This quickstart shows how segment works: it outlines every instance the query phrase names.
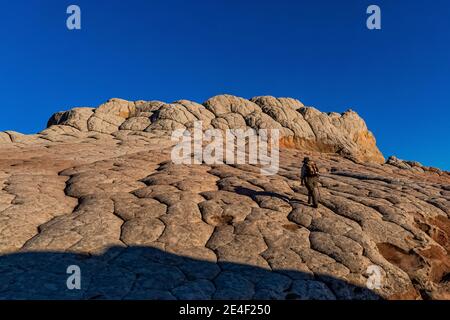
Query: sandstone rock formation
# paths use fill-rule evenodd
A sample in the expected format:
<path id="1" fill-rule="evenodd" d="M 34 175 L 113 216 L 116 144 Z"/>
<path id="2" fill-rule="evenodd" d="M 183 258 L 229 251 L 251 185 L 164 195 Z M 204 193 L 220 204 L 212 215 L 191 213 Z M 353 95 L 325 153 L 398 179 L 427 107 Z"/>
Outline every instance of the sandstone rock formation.
<path id="1" fill-rule="evenodd" d="M 386 162 L 386 163 L 404 170 L 410 170 L 423 173 L 424 172 L 436 173 L 436 174 L 440 175 L 445 174 L 443 171 L 437 168 L 432 167 L 424 166 L 420 163 L 416 161 L 410 161 L 398 159 L 398 158 L 394 156 L 390 156 Z"/>
<path id="2" fill-rule="evenodd" d="M 250 100 L 228 95 L 220 95 L 207 100 L 203 105 L 191 101 L 183 100 L 168 104 L 158 101 L 141 101 L 131 102 L 120 99 L 112 99 L 95 109 L 89 108 L 77 108 L 64 112 L 59 112 L 53 115 L 48 122 L 48 127 L 59 125 L 69 126 L 81 131 L 89 131 L 110 134 L 125 130 L 150 132 L 157 131 L 169 132 L 176 129 L 192 128 L 195 121 L 202 121 L 204 130 L 209 128 L 224 129 L 280 129 L 282 138 L 281 142 L 283 146 L 306 150 L 340 154 L 348 157 L 356 161 L 382 163 L 384 158 L 376 146 L 375 138 L 368 130 L 364 121 L 354 112 L 350 110 L 342 114 L 336 113 L 323 113 L 312 107 L 305 107 L 300 101 L 289 98 L 276 98 L 268 96 L 256 97 Z"/>
<path id="3" fill-rule="evenodd" d="M 136 102 L 114 99 L 97 108 L 78 108 L 52 115 L 48 128 L 36 135 L 22 135 L 11 130 L 0 134 L 0 299 L 48 298 L 107 299 L 375 299 L 450 299 L 450 174 L 440 171 L 411 169 L 421 166 L 392 159 L 385 163 L 362 119 L 353 112 L 324 114 L 293 99 L 259 97 L 248 100 L 231 96 L 216 96 L 202 105 L 184 100 L 168 104 L 158 101 Z M 280 128 L 283 136 L 282 145 L 290 147 L 280 150 L 280 171 L 274 176 L 262 176 L 257 165 L 177 165 L 172 163 L 170 131 L 177 128 L 191 128 L 195 120 L 202 120 L 205 128 Z M 321 206 L 316 210 L 306 205 L 306 191 L 299 181 L 301 159 L 307 155 L 315 159 L 321 169 Z M 69 291 L 66 286 L 66 267 L 73 264 L 81 266 L 83 276 L 82 290 Z M 370 290 L 365 286 L 371 278 L 370 266 L 376 266 L 381 273 L 380 287 Z"/>

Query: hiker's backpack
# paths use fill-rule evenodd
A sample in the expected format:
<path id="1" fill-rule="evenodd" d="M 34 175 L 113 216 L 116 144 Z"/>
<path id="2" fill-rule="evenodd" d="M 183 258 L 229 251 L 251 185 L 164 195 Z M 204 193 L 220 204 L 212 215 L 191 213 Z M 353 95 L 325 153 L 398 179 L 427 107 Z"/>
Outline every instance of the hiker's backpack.
<path id="1" fill-rule="evenodd" d="M 316 164 L 312 161 L 310 161 L 305 164 L 305 172 L 307 177 L 314 177 L 319 175 L 319 171 Z"/>

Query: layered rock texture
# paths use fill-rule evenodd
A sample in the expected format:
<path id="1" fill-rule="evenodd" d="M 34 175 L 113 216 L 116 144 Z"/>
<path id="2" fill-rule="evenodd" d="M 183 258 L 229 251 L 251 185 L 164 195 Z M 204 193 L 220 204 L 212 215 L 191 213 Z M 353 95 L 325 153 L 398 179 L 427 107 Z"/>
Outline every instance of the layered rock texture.
<path id="1" fill-rule="evenodd" d="M 227 95 L 213 97 L 202 104 L 184 100 L 168 104 L 160 101 L 129 101 L 113 99 L 97 108 L 78 108 L 54 114 L 48 122 L 48 128 L 36 135 L 23 135 L 12 131 L 0 132 L 0 299 L 49 298 L 102 299 L 450 299 L 450 177 L 448 173 L 391 157 L 386 164 L 364 122 L 354 111 L 326 114 L 289 98 L 257 97 L 250 100 Z M 257 164 L 176 165 L 171 160 L 172 142 L 169 133 L 175 129 L 190 129 L 201 119 L 204 129 L 248 129 L 279 128 L 281 133 L 280 169 L 276 175 L 262 176 Z M 321 200 L 319 210 L 308 207 L 306 191 L 298 179 L 303 156 L 314 158 L 320 168 Z M 68 290 L 66 268 L 71 265 L 80 266 L 82 274 L 81 290 Z"/>
<path id="2" fill-rule="evenodd" d="M 77 108 L 64 112 L 58 112 L 52 116 L 48 123 L 50 130 L 71 130 L 75 132 L 95 132 L 107 134 L 112 134 L 123 131 L 133 131 L 153 133 L 158 134 L 165 133 L 178 129 L 191 129 L 196 121 L 201 121 L 204 129 L 255 129 L 279 129 L 282 137 L 281 143 L 284 146 L 320 152 L 337 153 L 361 162 L 384 163 L 384 158 L 376 146 L 375 138 L 367 128 L 366 124 L 355 112 L 348 110 L 342 114 L 336 113 L 323 113 L 312 107 L 305 107 L 300 101 L 289 98 L 276 98 L 268 96 L 256 97 L 249 100 L 229 95 L 220 95 L 207 100 L 203 105 L 190 101 L 182 100 L 171 103 L 165 103 L 158 101 L 138 101 L 134 102 L 118 99 L 113 99 L 95 109 L 91 108 Z M 49 133 L 44 130 L 43 134 Z"/>

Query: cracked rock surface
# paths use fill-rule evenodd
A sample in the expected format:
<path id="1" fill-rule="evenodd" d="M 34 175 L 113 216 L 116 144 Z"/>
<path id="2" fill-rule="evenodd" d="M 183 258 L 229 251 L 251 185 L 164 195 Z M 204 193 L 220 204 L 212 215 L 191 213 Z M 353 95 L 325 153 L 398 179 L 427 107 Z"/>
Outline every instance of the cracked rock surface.
<path id="1" fill-rule="evenodd" d="M 394 161 L 382 164 L 365 125 L 358 129 L 346 127 L 355 114 L 325 114 L 304 107 L 297 100 L 260 97 L 248 100 L 230 96 L 217 96 L 202 105 L 183 100 L 173 103 L 113 100 L 96 109 L 80 108 L 53 115 L 46 130 L 36 135 L 23 135 L 10 131 L 0 134 L 0 299 L 49 298 L 103 299 L 450 299 L 450 176 L 444 172 L 406 168 Z M 171 162 L 172 141 L 166 130 L 187 127 L 200 118 L 205 128 L 255 125 L 280 127 L 285 131 L 285 144 L 280 152 L 280 169 L 276 175 L 262 176 L 258 168 L 252 165 L 206 164 L 178 165 Z M 313 158 L 320 168 L 321 200 L 319 210 L 307 206 L 307 190 L 299 184 L 300 166 L 304 155 Z M 66 267 L 77 264 L 82 269 L 82 290 L 68 290 Z M 355 151 L 351 157 L 336 153 L 323 141 L 339 138 L 338 132 L 346 132 L 348 150 Z M 369 291 L 366 285 L 371 279 L 370 266 L 376 266 L 381 274 L 380 286 Z M 325 124 L 325 130 L 308 120 L 315 117 Z"/>

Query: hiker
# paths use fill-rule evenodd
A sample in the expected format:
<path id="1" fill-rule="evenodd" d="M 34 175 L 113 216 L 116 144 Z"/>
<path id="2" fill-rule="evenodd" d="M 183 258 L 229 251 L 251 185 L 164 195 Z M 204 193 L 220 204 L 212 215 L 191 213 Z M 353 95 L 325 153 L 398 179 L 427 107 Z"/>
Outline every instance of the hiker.
<path id="1" fill-rule="evenodd" d="M 319 171 L 316 164 L 312 161 L 311 161 L 309 157 L 304 157 L 303 164 L 301 172 L 301 186 L 305 185 L 308 191 L 308 204 L 312 204 L 314 208 L 318 208 L 319 196 L 318 184 L 319 180 Z"/>

